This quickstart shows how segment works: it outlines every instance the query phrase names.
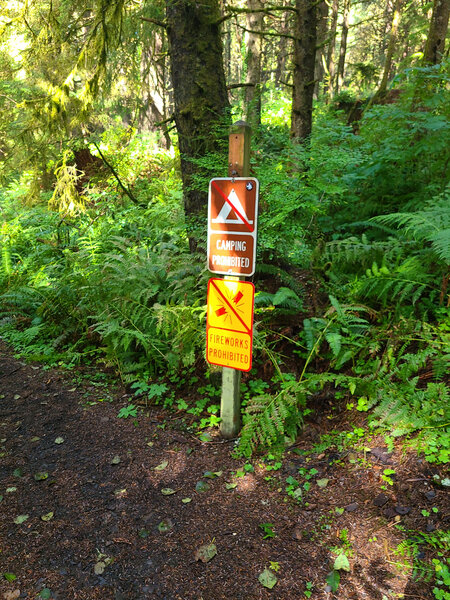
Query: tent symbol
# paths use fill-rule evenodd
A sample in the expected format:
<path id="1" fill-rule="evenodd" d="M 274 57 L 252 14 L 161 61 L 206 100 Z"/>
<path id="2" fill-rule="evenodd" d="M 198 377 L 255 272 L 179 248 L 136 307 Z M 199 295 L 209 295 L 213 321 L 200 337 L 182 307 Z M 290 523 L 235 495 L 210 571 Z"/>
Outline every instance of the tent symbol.
<path id="1" fill-rule="evenodd" d="M 233 187 L 230 193 L 227 201 L 225 201 L 217 217 L 212 219 L 212 223 L 241 225 L 245 223 L 248 225 L 253 225 L 253 220 L 249 220 L 241 203 Z M 235 218 L 229 218 L 230 214 L 235 209 Z"/>

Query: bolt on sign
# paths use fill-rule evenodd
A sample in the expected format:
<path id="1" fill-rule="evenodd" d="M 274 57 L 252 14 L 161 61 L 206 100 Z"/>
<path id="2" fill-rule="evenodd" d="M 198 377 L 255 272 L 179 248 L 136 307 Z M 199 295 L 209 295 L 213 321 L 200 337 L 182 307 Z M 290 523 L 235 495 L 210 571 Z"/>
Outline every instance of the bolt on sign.
<path id="1" fill-rule="evenodd" d="M 250 371 L 252 362 L 253 315 L 254 307 L 254 286 L 252 282 L 236 281 L 214 278 L 208 281 L 207 306 L 207 340 L 206 349 L 208 362 L 215 365 L 231 368 L 242 371 Z"/>
<path id="2" fill-rule="evenodd" d="M 234 178 L 215 178 L 210 181 L 209 190 L 208 213 L 208 267 L 211 272 L 226 275 L 251 276 L 255 272 L 255 265 L 259 184 L 258 179 L 246 177 L 238 177 Z"/>

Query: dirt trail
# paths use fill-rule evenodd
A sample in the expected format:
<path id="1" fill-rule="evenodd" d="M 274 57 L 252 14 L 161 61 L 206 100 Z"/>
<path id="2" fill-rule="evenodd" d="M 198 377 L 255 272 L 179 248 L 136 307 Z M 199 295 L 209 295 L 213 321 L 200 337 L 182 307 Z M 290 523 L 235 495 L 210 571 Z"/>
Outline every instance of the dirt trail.
<path id="1" fill-rule="evenodd" d="M 386 504 L 373 503 L 380 493 L 380 473 L 385 466 L 375 455 L 365 462 L 327 450 L 308 459 L 290 452 L 279 471 L 266 471 L 260 460 L 252 460 L 253 470 L 236 477 L 246 461 L 231 458 L 232 443 L 216 438 L 205 444 L 184 428 L 174 415 L 153 407 L 136 421 L 116 417 L 125 400 L 123 390 L 116 390 L 114 403 L 104 402 L 105 391 L 86 384 L 73 384 L 68 375 L 19 362 L 5 346 L 0 346 L 0 573 L 16 575 L 14 581 L 0 578 L 0 599 L 119 600 L 162 599 L 203 600 L 302 599 L 312 587 L 312 598 L 329 598 L 381 600 L 395 598 L 402 592 L 409 599 L 433 599 L 429 583 L 412 583 L 408 569 L 400 573 L 393 564 L 399 560 L 392 551 L 403 538 L 394 526 L 398 504 L 410 509 L 399 520 L 408 528 L 428 525 L 419 510 L 428 506 L 442 507 L 433 524 L 442 527 L 439 518 L 445 515 L 443 490 L 428 501 L 425 494 L 432 491 L 426 467 L 412 455 L 387 457 L 400 479 L 386 494 Z M 299 468 L 317 469 L 303 505 L 286 496 L 286 477 L 298 477 Z M 326 577 L 340 551 L 348 554 L 351 572 L 343 574 L 336 596 L 326 591 Z M 262 586 L 257 577 L 271 564 L 278 581 L 272 591 Z M 208 562 L 198 561 L 197 549 L 213 543 L 218 553 Z M 275 537 L 264 538 L 263 523 L 270 524 Z M 299 444 L 305 448 L 312 443 L 306 432 Z M 323 488 L 316 481 L 327 480 Z M 209 486 L 201 492 L 197 486 Z"/>

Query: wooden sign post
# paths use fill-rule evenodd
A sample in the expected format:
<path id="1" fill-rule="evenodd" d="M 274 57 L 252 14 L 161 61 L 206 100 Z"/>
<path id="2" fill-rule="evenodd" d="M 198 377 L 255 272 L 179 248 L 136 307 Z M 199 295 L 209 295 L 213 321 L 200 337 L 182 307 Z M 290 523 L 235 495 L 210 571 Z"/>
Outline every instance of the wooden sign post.
<path id="1" fill-rule="evenodd" d="M 221 410 L 220 414 L 221 418 L 220 430 L 223 437 L 228 438 L 232 438 L 237 436 L 240 430 L 241 425 L 240 412 L 240 389 L 241 371 L 226 367 L 223 367 L 222 381 Z M 249 175 L 250 167 L 250 147 L 251 129 L 249 125 L 243 121 L 239 121 L 231 126 L 229 138 L 229 150 L 228 173 L 229 177 L 245 177 Z M 238 277 L 229 277 L 230 280 L 239 281 Z"/>

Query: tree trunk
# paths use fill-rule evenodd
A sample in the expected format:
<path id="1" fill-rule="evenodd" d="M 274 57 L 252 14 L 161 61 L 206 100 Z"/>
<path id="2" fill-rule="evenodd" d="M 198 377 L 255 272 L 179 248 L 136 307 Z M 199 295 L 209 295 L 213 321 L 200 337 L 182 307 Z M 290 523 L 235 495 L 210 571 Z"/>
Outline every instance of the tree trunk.
<path id="1" fill-rule="evenodd" d="M 434 0 L 432 16 L 431 19 L 426 43 L 424 51 L 423 62 L 426 64 L 435 64 L 439 63 L 444 55 L 445 47 L 445 43 L 448 26 L 450 9 L 450 0 Z"/>
<path id="2" fill-rule="evenodd" d="M 263 27 L 263 20 L 264 16 L 262 12 L 248 13 L 246 19 L 246 47 L 247 51 L 246 60 L 247 74 L 246 83 L 251 85 L 246 88 L 245 100 L 246 120 L 253 129 L 257 127 L 261 124 L 261 61 L 262 39 L 260 34 L 254 32 L 262 31 Z M 261 9 L 262 5 L 261 0 L 248 0 L 247 5 L 249 9 L 256 10 Z"/>
<path id="3" fill-rule="evenodd" d="M 335 87 L 335 91 L 337 94 L 342 87 L 344 81 L 345 65 L 346 51 L 347 47 L 347 43 L 349 24 L 349 17 L 351 1 L 349 0 L 344 0 L 343 16 L 342 31 L 341 36 L 338 67 L 337 74 L 337 78 Z"/>
<path id="4" fill-rule="evenodd" d="M 329 92 L 331 98 L 333 94 L 335 71 L 335 63 L 334 56 L 335 50 L 338 15 L 338 0 L 333 0 L 331 11 L 330 25 L 328 32 L 328 43 L 326 63 L 327 67 L 327 76 L 328 74 L 326 85 L 324 85 L 324 93 Z"/>
<path id="5" fill-rule="evenodd" d="M 296 17 L 293 64 L 293 91 L 292 102 L 291 137 L 301 140 L 309 137 L 312 129 L 312 113 L 314 86 L 314 73 L 316 49 L 317 24 L 316 5 L 316 0 L 296 0 Z"/>
<path id="6" fill-rule="evenodd" d="M 276 85 L 282 85 L 286 83 L 287 79 L 286 67 L 289 49 L 289 39 L 285 35 L 289 33 L 289 13 L 285 12 L 283 15 L 280 31 L 283 35 L 278 41 L 278 49 L 276 61 L 275 80 Z"/>
<path id="7" fill-rule="evenodd" d="M 218 22 L 220 15 L 217 0 L 166 0 L 166 17 L 174 101 L 174 114 L 178 135 L 184 196 L 184 205 L 191 252 L 197 251 L 197 242 L 205 226 L 207 199 L 207 181 L 199 184 L 195 177 L 205 174 L 195 161 L 217 151 L 219 139 L 227 139 L 229 123 L 229 105 L 223 66 L 222 44 Z"/>
<path id="8" fill-rule="evenodd" d="M 394 51 L 396 46 L 397 40 L 398 28 L 400 20 L 401 0 L 396 0 L 395 2 L 389 39 L 386 55 L 382 79 L 378 89 L 373 99 L 373 103 L 379 102 L 380 100 L 386 93 L 389 77 L 392 67 Z"/>
<path id="9" fill-rule="evenodd" d="M 324 60 L 325 56 L 325 50 L 327 39 L 327 31 L 328 11 L 329 7 L 326 1 L 322 0 L 318 5 L 317 10 L 317 45 L 315 67 L 315 89 L 314 94 L 317 99 L 319 92 L 319 88 L 324 76 L 325 70 Z"/>

